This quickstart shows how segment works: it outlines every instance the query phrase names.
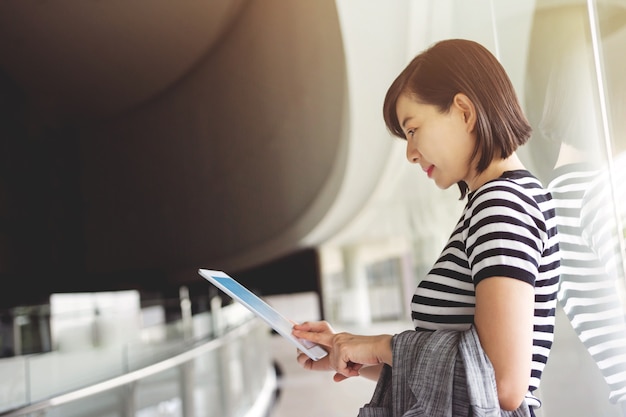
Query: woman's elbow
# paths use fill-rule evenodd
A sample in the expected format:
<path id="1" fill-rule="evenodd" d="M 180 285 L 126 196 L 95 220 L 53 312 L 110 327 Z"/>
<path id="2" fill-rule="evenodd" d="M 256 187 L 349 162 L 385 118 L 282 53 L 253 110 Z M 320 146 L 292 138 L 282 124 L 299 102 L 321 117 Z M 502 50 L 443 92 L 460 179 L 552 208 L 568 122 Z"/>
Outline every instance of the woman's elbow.
<path id="1" fill-rule="evenodd" d="M 527 391 L 527 387 L 520 386 L 519 384 L 508 383 L 499 382 L 497 385 L 497 389 L 499 404 L 501 409 L 508 411 L 512 411 L 517 409 L 522 403 L 525 397 Z"/>

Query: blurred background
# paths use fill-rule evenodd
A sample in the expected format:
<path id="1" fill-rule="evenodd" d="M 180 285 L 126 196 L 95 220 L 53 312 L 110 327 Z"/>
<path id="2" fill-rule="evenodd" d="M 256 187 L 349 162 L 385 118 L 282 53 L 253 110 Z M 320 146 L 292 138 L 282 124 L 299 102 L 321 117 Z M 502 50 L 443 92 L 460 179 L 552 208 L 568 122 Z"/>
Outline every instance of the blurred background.
<path id="1" fill-rule="evenodd" d="M 414 55 L 442 38 L 468 38 L 482 43 L 498 57 L 510 76 L 534 130 L 531 142 L 518 152 L 529 169 L 548 186 L 553 184 L 565 211 L 564 234 L 586 242 L 611 243 L 610 249 L 589 248 L 609 270 L 601 279 L 575 282 L 561 292 L 555 346 L 542 383 L 543 415 L 576 416 L 622 415 L 620 401 L 626 392 L 626 353 L 623 349 L 624 243 L 624 160 L 620 158 L 626 147 L 626 2 L 622 0 L 393 0 L 298 0 L 62 1 L 6 0 L 0 3 L 0 280 L 0 375 L 0 415 L 99 416 L 202 416 L 269 415 L 290 388 L 285 361 L 267 329 L 198 276 L 197 268 L 224 270 L 295 320 L 324 318 L 341 327 L 366 331 L 410 327 L 410 300 L 415 287 L 440 252 L 463 207 L 456 189 L 440 190 L 404 158 L 404 143 L 388 135 L 381 114 L 386 88 Z M 604 225 L 602 237 L 568 229 L 587 222 Z M 573 265 L 574 276 L 590 278 L 589 270 Z M 261 347 L 252 354 L 242 347 L 249 342 Z M 603 310 L 616 322 L 593 318 Z M 567 253 L 580 261 L 580 247 Z"/>

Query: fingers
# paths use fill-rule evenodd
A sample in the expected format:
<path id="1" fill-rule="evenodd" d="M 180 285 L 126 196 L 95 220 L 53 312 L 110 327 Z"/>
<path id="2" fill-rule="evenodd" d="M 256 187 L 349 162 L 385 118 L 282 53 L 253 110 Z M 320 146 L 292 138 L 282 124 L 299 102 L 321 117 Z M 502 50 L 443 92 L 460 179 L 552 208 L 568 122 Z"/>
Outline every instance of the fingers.
<path id="1" fill-rule="evenodd" d="M 335 368 L 337 372 L 345 377 L 350 377 L 359 376 L 360 374 L 359 370 L 363 367 L 363 364 L 352 362 L 348 357 L 336 358 Z"/>
<path id="2" fill-rule="evenodd" d="M 333 380 L 339 382 L 351 377 L 359 376 L 359 371 L 363 364 L 352 362 L 350 358 L 349 350 L 343 349 L 338 349 L 338 351 L 345 351 L 341 358 L 337 356 L 335 351 L 339 346 L 335 340 L 336 335 L 341 340 L 350 340 L 353 336 L 346 333 L 335 334 L 328 322 L 324 321 L 316 321 L 294 324 L 292 334 L 296 337 L 310 341 L 327 348 L 329 355 L 318 361 L 314 361 L 301 351 L 297 349 L 297 361 L 300 366 L 308 370 L 335 370 Z"/>
<path id="3" fill-rule="evenodd" d="M 300 366 L 307 370 L 313 370 L 314 365 L 314 361 L 310 358 L 304 354 L 299 354 L 297 358 L 297 362 L 298 362 Z"/>
<path id="4" fill-rule="evenodd" d="M 305 331 L 297 330 L 293 329 L 292 333 L 295 337 L 307 340 L 323 346 L 330 347 L 332 344 L 332 340 L 333 334 L 320 333 Z"/>
<path id="5" fill-rule="evenodd" d="M 304 322 L 299 324 L 294 324 L 294 329 L 310 332 L 333 332 L 333 330 L 329 323 L 325 321 L 312 321 L 308 322 Z"/>
<path id="6" fill-rule="evenodd" d="M 299 350 L 297 350 L 297 360 L 298 364 L 307 369 L 310 369 L 310 363 L 307 363 L 311 360 L 310 359 L 307 355 L 303 353 Z M 308 364 L 308 368 L 307 366 Z"/>
<path id="7" fill-rule="evenodd" d="M 328 323 L 324 321 L 318 322 L 307 322 L 293 326 L 292 333 L 295 337 L 301 338 L 329 348 L 331 347 L 334 333 Z"/>

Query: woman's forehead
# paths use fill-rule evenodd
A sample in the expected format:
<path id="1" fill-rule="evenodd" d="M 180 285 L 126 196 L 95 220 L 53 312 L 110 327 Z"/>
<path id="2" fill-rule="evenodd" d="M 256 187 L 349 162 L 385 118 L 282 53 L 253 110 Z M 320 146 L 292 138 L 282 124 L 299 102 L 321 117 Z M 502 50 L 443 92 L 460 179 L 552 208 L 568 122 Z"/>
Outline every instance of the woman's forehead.
<path id="1" fill-rule="evenodd" d="M 418 118 L 433 110 L 434 106 L 422 102 L 413 94 L 403 94 L 398 97 L 396 104 L 396 114 L 399 124 L 403 127 L 403 119 L 410 118 Z"/>

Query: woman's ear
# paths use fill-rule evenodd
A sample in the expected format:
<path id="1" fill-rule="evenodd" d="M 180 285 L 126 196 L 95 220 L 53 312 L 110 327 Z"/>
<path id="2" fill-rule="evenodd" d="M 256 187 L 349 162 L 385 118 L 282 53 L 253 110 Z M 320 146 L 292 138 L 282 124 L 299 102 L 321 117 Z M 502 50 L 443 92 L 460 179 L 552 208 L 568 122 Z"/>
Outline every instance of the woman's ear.
<path id="1" fill-rule="evenodd" d="M 473 132 L 476 121 L 476 111 L 475 107 L 473 103 L 468 96 L 462 93 L 457 93 L 453 99 L 453 104 L 458 110 L 462 116 L 464 121 L 468 128 L 468 132 Z"/>

